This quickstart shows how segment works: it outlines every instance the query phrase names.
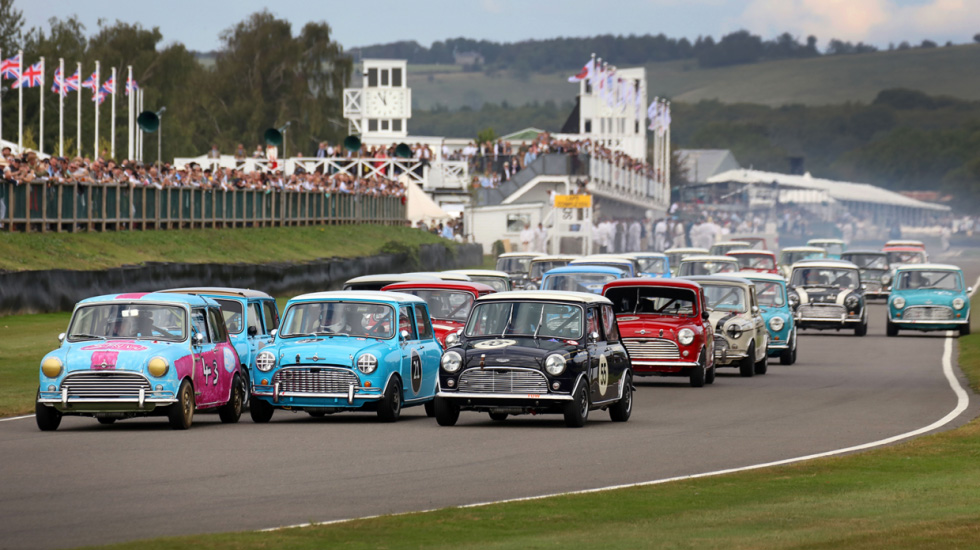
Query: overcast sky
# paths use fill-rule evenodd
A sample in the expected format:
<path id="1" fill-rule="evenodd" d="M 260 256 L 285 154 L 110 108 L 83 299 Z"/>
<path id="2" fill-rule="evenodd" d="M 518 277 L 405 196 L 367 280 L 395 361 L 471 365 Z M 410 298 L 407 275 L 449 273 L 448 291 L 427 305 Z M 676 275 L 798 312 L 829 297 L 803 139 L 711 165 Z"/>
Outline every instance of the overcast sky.
<path id="1" fill-rule="evenodd" d="M 295 33 L 308 21 L 328 21 L 336 39 L 346 48 L 403 40 L 415 40 L 427 46 L 437 40 L 461 37 L 507 42 L 563 36 L 580 37 L 602 34 L 656 34 L 693 39 L 700 35 L 720 36 L 743 27 L 768 39 L 787 30 L 800 38 L 815 34 L 822 50 L 831 38 L 870 43 L 883 47 L 905 40 L 916 44 L 927 38 L 937 42 L 969 43 L 980 30 L 980 0 L 604 0 L 536 0 L 329 0 L 313 1 L 281 0 L 271 3 L 258 0 L 167 0 L 159 1 L 105 0 L 16 0 L 16 8 L 23 11 L 27 26 L 47 27 L 49 17 L 77 14 L 91 35 L 98 28 L 98 19 L 138 22 L 146 27 L 159 26 L 166 43 L 181 41 L 191 50 L 206 51 L 220 47 L 219 32 L 264 8 L 293 22 Z"/>

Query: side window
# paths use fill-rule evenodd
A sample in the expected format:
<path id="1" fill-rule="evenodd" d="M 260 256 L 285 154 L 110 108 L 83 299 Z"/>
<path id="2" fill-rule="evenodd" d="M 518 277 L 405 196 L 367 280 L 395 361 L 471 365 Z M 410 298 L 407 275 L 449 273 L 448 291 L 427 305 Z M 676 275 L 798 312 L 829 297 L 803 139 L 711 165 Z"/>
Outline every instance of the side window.
<path id="1" fill-rule="evenodd" d="M 415 312 L 416 324 L 419 336 L 419 339 L 426 340 L 431 339 L 433 336 L 430 320 L 424 305 L 420 304 L 415 304 Z"/>
<path id="2" fill-rule="evenodd" d="M 212 336 L 211 341 L 214 343 L 228 342 L 228 333 L 222 316 L 217 308 L 208 308 L 209 320 L 209 325 L 210 333 Z"/>
<path id="3" fill-rule="evenodd" d="M 593 332 L 600 333 L 599 338 L 602 339 L 602 335 L 599 330 L 599 324 L 595 308 L 590 307 L 587 311 L 587 336 Z"/>
<path id="4" fill-rule="evenodd" d="M 754 307 L 758 306 L 756 289 L 755 285 L 749 285 L 750 295 L 750 307 Z"/>
<path id="5" fill-rule="evenodd" d="M 263 328 L 261 320 L 261 311 L 258 302 L 253 302 L 248 304 L 248 320 L 247 318 L 248 333 L 251 333 L 254 326 L 254 334 L 260 335 L 267 333 Z"/>
<path id="6" fill-rule="evenodd" d="M 279 320 L 278 314 L 275 303 L 270 300 L 263 301 L 263 308 L 266 333 L 278 328 Z"/>
<path id="7" fill-rule="evenodd" d="M 602 320 L 607 342 L 611 343 L 619 341 L 618 327 L 617 327 L 614 313 L 611 306 L 605 305 L 602 308 Z"/>
<path id="8" fill-rule="evenodd" d="M 409 333 L 408 340 L 414 340 L 418 339 L 416 335 L 414 324 L 412 319 L 411 306 L 401 306 L 399 309 L 399 335 L 403 330 Z"/>
<path id="9" fill-rule="evenodd" d="M 204 337 L 204 342 L 206 343 L 210 342 L 209 332 L 207 326 L 208 322 L 204 308 L 194 308 L 191 313 L 192 333 L 201 333 Z"/>

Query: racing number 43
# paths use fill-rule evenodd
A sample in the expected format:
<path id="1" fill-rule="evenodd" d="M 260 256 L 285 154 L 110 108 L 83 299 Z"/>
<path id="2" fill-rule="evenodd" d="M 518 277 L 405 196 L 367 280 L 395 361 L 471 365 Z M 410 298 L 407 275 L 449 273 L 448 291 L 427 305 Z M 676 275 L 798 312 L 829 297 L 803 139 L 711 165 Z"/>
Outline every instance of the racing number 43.
<path id="1" fill-rule="evenodd" d="M 213 385 L 216 386 L 218 385 L 219 372 L 220 370 L 217 365 L 217 361 L 213 360 L 210 366 L 206 361 L 202 361 L 203 366 L 202 369 L 202 373 L 204 377 L 204 384 L 206 385 L 208 381 L 212 374 L 214 375 Z"/>

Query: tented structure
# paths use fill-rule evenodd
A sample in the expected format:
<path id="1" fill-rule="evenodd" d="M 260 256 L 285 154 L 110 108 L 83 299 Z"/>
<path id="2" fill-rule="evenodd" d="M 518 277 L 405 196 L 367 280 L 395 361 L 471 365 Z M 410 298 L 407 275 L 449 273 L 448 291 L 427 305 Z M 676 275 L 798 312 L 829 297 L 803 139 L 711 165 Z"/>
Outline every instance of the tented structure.
<path id="1" fill-rule="evenodd" d="M 416 183 L 409 181 L 407 177 L 403 176 L 400 178 L 406 187 L 406 203 L 407 217 L 414 227 L 420 220 L 425 222 L 428 225 L 435 220 L 437 222 L 449 220 L 453 217 L 444 210 L 429 197 Z"/>

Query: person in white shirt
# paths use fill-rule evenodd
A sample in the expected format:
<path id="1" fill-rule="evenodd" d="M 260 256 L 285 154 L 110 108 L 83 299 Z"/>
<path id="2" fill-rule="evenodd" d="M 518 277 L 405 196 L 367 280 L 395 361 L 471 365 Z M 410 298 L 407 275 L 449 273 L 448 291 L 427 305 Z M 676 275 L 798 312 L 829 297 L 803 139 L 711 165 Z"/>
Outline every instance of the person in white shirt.
<path id="1" fill-rule="evenodd" d="M 531 228 L 530 224 L 526 223 L 523 230 L 520 233 L 519 238 L 521 243 L 523 251 L 531 251 L 535 243 L 535 231 Z"/>
<path id="2" fill-rule="evenodd" d="M 542 223 L 539 223 L 537 228 L 535 232 L 535 241 L 534 250 L 541 252 L 546 252 L 547 240 L 547 230 L 544 228 Z"/>

